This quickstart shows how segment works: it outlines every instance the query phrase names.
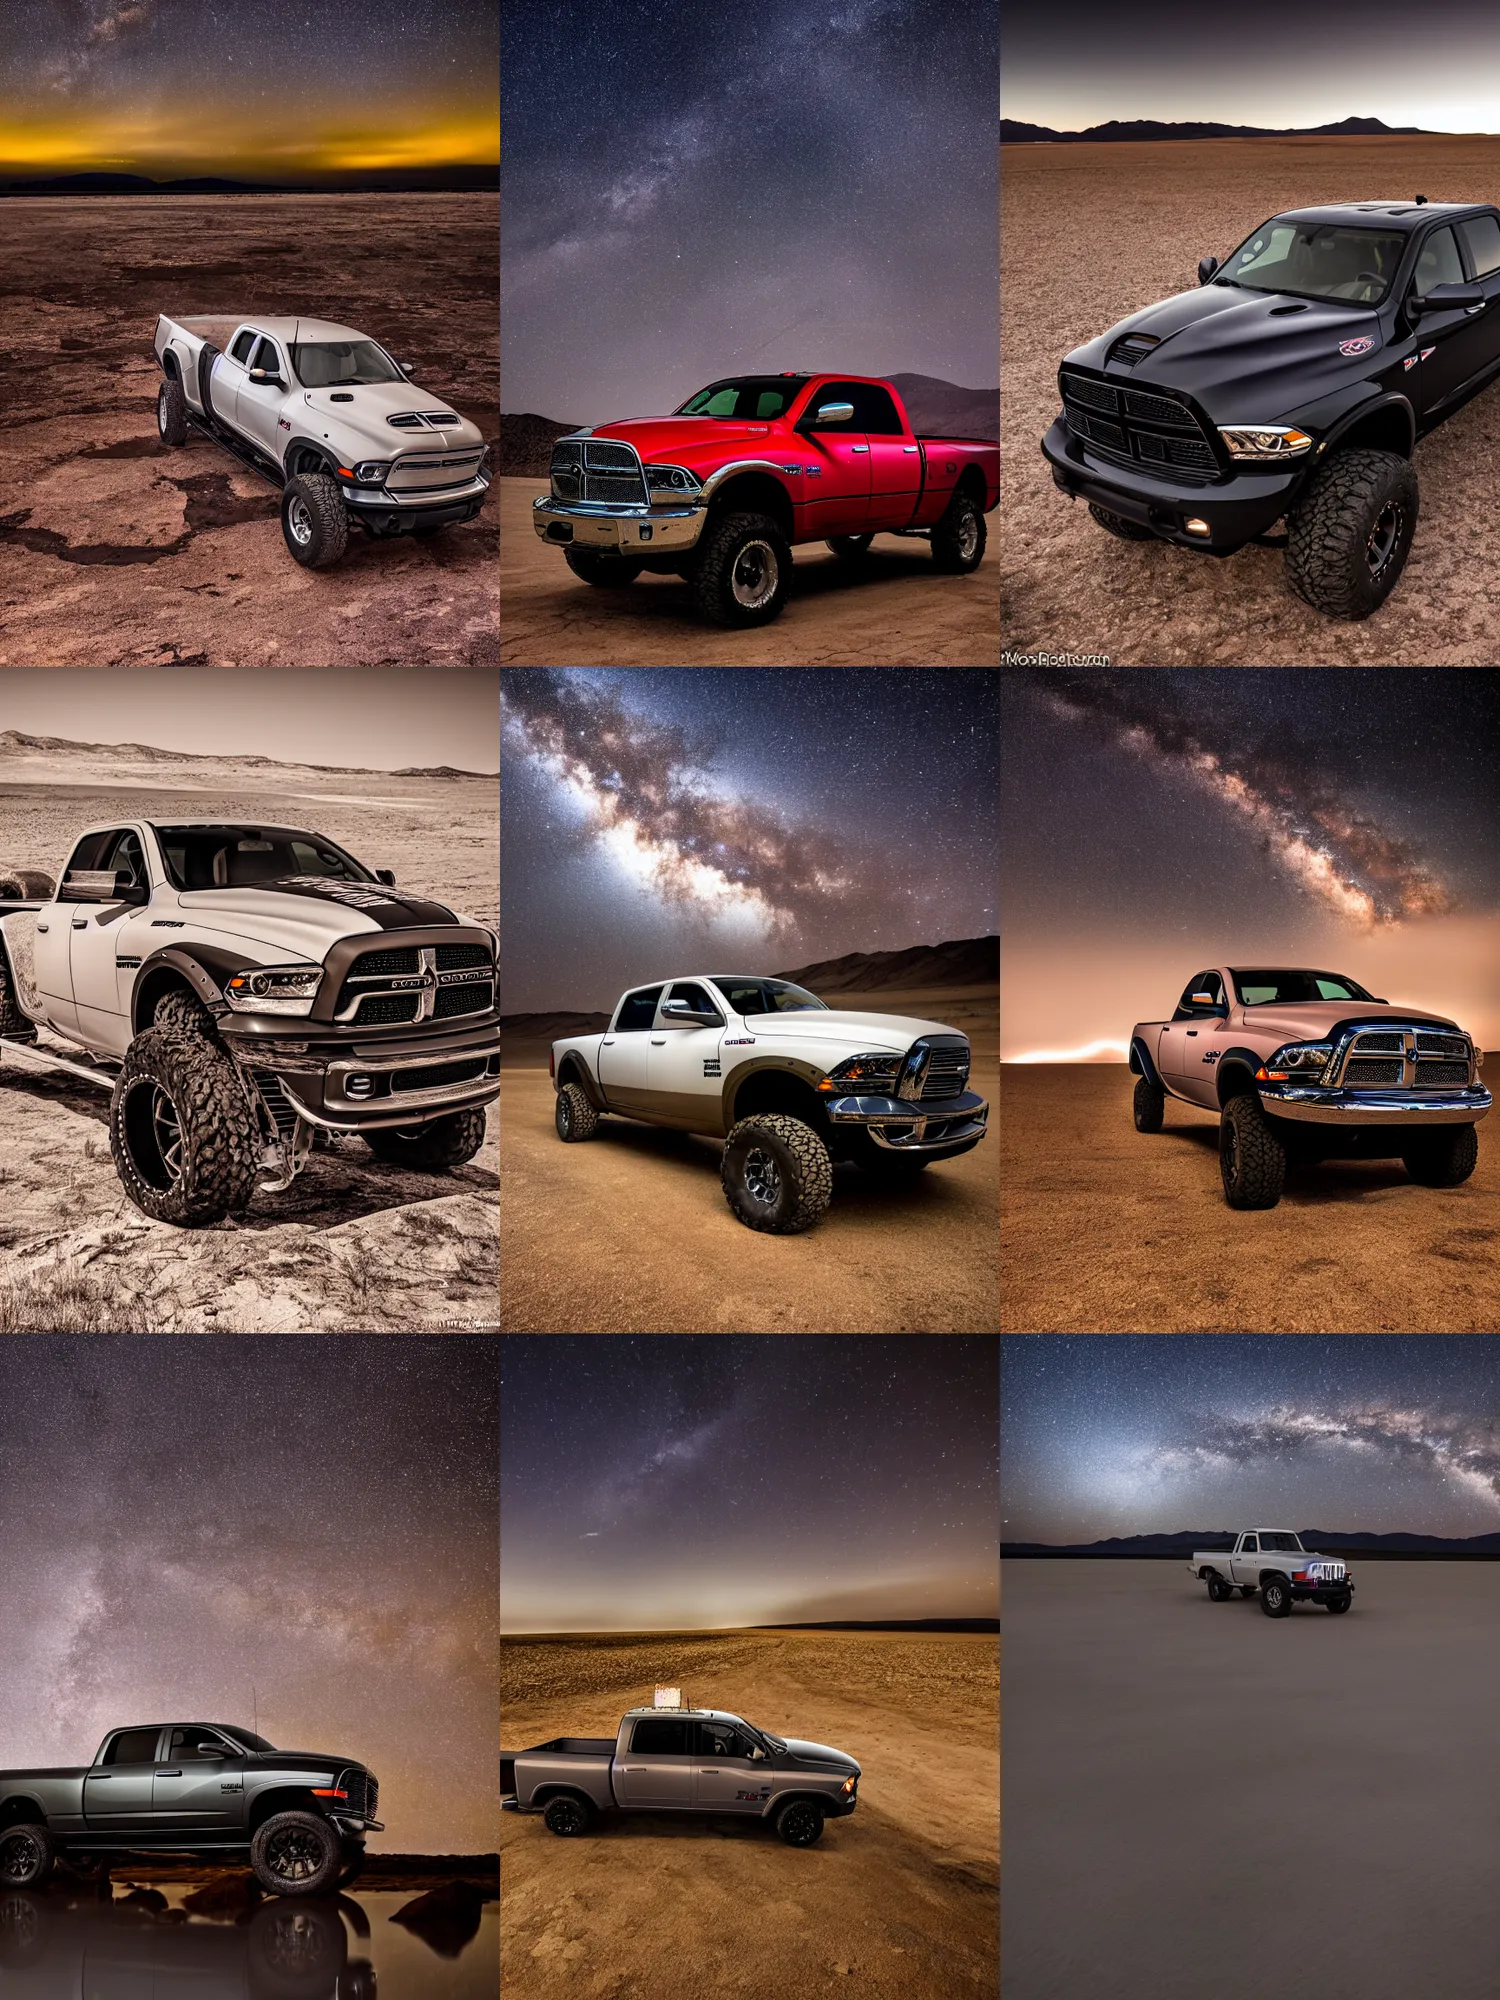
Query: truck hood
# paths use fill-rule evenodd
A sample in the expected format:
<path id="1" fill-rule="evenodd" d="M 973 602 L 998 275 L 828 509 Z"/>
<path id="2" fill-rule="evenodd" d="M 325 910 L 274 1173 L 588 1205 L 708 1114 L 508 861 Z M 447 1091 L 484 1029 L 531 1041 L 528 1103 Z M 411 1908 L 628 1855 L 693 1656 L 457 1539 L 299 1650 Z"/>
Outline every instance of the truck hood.
<path id="1" fill-rule="evenodd" d="M 798 1763 L 820 1765 L 842 1771 L 848 1775 L 860 1774 L 862 1768 L 852 1757 L 832 1747 L 795 1739 L 783 1739 L 787 1745 L 786 1757 Z"/>
<path id="2" fill-rule="evenodd" d="M 329 883 L 319 888 L 314 878 L 305 878 L 296 886 L 273 882 L 260 886 L 180 892 L 177 902 L 201 927 L 319 963 L 339 939 L 387 930 L 462 923 L 462 919 L 444 905 L 363 884 Z M 161 943 L 171 943 L 172 932 L 160 934 Z M 350 891 L 360 891 L 358 900 L 344 900 Z"/>
<path id="3" fill-rule="evenodd" d="M 368 1771 L 362 1759 L 344 1755 L 278 1750 L 273 1752 L 248 1755 L 246 1762 L 280 1769 L 313 1770 L 323 1771 L 355 1768 Z"/>
<path id="4" fill-rule="evenodd" d="M 618 421 L 595 427 L 593 436 L 603 439 L 616 439 L 634 445 L 643 461 L 692 464 L 691 454 L 701 452 L 714 461 L 727 456 L 754 456 L 756 447 L 766 449 L 774 427 L 768 422 L 754 423 L 740 420 L 673 416 Z"/>
<path id="5" fill-rule="evenodd" d="M 842 1041 L 860 1049 L 904 1052 L 919 1035 L 952 1035 L 961 1032 L 930 1020 L 891 1014 L 832 1010 L 810 1010 L 803 1012 L 747 1016 L 744 1023 L 752 1034 L 763 1034 L 770 1040 Z"/>
<path id="6" fill-rule="evenodd" d="M 386 421 L 390 416 L 411 412 L 456 415 L 446 403 L 407 381 L 356 386 L 342 391 L 321 388 L 302 392 L 308 411 L 328 424 L 353 433 L 379 449 L 383 457 L 399 452 L 434 451 L 454 446 L 475 447 L 484 444 L 483 433 L 465 419 L 438 428 L 393 426 Z M 331 400 L 335 393 L 353 398 L 348 402 Z"/>
<path id="7" fill-rule="evenodd" d="M 1429 1022 L 1447 1028 L 1457 1027 L 1451 1020 L 1420 1009 L 1383 1004 L 1343 1002 L 1275 1003 L 1243 1008 L 1243 1025 L 1249 1031 L 1262 1031 L 1290 1040 L 1321 1040 L 1342 1023 L 1348 1021 L 1412 1020 Z"/>

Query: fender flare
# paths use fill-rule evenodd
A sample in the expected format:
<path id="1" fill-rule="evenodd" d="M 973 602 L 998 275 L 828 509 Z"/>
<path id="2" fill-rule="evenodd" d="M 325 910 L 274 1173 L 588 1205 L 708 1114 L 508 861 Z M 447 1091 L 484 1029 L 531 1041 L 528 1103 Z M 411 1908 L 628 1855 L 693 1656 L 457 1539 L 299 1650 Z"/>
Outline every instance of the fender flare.
<path id="1" fill-rule="evenodd" d="M 593 1074 L 585 1058 L 576 1050 L 569 1050 L 559 1064 L 554 1082 L 555 1093 L 559 1093 L 567 1080 L 572 1080 L 563 1073 L 572 1065 L 577 1069 L 580 1086 L 596 1110 L 608 1112 L 609 1108 L 602 1087 Z"/>
<path id="2" fill-rule="evenodd" d="M 1237 1090 L 1226 1093 L 1222 1086 L 1225 1075 L 1232 1075 L 1237 1068 L 1243 1067 L 1247 1072 L 1252 1084 L 1252 1094 L 1255 1070 L 1262 1065 L 1264 1059 L 1258 1052 L 1242 1047 L 1233 1047 L 1224 1051 L 1217 1066 L 1215 1082 L 1217 1099 L 1221 1110 L 1231 1096 L 1248 1094 Z"/>
<path id="3" fill-rule="evenodd" d="M 815 1804 L 826 1814 L 835 1801 L 826 1794 L 813 1789 L 793 1788 L 781 1791 L 773 1790 L 759 1816 L 765 1819 L 773 1819 L 780 1811 L 793 1802 L 804 1801 Z"/>
<path id="4" fill-rule="evenodd" d="M 1166 1086 L 1143 1039 L 1136 1035 L 1131 1042 L 1129 1056 L 1129 1068 L 1131 1072 L 1142 1076 L 1149 1082 L 1164 1090 Z"/>
<path id="5" fill-rule="evenodd" d="M 232 1011 L 223 995 L 221 981 L 229 975 L 264 962 L 245 953 L 238 953 L 216 946 L 172 943 L 161 947 L 143 961 L 136 975 L 131 994 L 131 1032 L 138 1035 L 151 1025 L 149 1019 L 142 1019 L 141 1000 L 155 973 L 168 968 L 180 975 L 217 1020 L 229 1019 Z"/>
<path id="6" fill-rule="evenodd" d="M 720 1117 L 721 1135 L 727 1136 L 734 1121 L 732 1114 L 736 1095 L 741 1084 L 753 1072 L 775 1070 L 792 1075 L 806 1084 L 814 1096 L 814 1104 L 821 1106 L 816 1096 L 817 1084 L 827 1072 L 816 1063 L 769 1052 L 738 1061 L 722 1079 Z"/>
<path id="7" fill-rule="evenodd" d="M 1398 409 L 1405 416 L 1408 435 L 1406 457 L 1410 460 L 1414 451 L 1417 434 L 1417 424 L 1413 407 L 1407 397 L 1394 391 L 1388 391 L 1358 404 L 1341 416 L 1323 441 L 1324 451 L 1317 456 L 1324 461 L 1348 431 L 1378 411 Z"/>
<path id="8" fill-rule="evenodd" d="M 219 421 L 212 405 L 210 383 L 214 360 L 220 356 L 223 351 L 206 339 L 199 353 L 197 367 L 197 380 L 201 412 L 210 423 Z"/>

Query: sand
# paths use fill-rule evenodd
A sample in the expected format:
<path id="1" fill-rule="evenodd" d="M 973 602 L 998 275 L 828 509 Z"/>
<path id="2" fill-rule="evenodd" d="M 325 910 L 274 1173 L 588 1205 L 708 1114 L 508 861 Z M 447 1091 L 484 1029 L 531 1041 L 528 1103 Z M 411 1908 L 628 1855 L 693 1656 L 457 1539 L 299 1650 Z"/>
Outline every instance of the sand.
<path id="1" fill-rule="evenodd" d="M 1132 1124 L 1133 1078 L 1124 1064 L 1005 1065 L 1001 1122 L 1002 1329 L 1014 1332 L 1488 1332 L 1500 1330 L 1500 1135 L 1492 1116 L 1480 1126 L 1478 1169 L 1455 1190 L 1413 1184 L 1400 1161 L 1330 1161 L 1291 1169 L 1281 1203 L 1272 1211 L 1233 1211 L 1224 1203 L 1218 1167 L 1216 1114 L 1168 1099 L 1163 1133 L 1139 1135 Z"/>
<path id="2" fill-rule="evenodd" d="M 834 665 L 995 665 L 999 657 L 998 510 L 985 517 L 991 544 L 978 570 L 966 578 L 936 574 L 926 542 L 877 535 L 866 568 L 852 571 L 819 542 L 797 547 L 790 598 L 780 617 L 768 627 L 732 632 L 704 623 L 694 611 L 686 585 L 676 577 L 641 576 L 626 592 L 602 591 L 573 578 L 560 551 L 538 541 L 531 524 L 531 501 L 548 491 L 545 480 L 498 479 L 501 515 L 502 662 L 513 665 Z"/>
<path id="3" fill-rule="evenodd" d="M 771 1632 L 501 1643 L 502 1743 L 521 1749 L 560 1734 L 614 1734 L 625 1709 L 651 1699 L 654 1682 L 680 1679 L 691 1701 L 740 1713 L 770 1729 L 847 1749 L 863 1766 L 859 1808 L 848 1820 L 831 1822 L 816 1849 L 791 1851 L 758 1822 L 645 1814 L 616 1818 L 582 1841 L 561 1842 L 530 1816 L 502 1816 L 501 1971 L 506 1995 L 579 1994 L 595 2000 L 698 2000 L 699 1995 L 865 1993 L 884 1996 L 991 1994 L 995 1991 L 998 1857 L 998 1645 L 993 1635 Z"/>
<path id="4" fill-rule="evenodd" d="M 374 543 L 355 533 L 343 562 L 327 571 L 302 571 L 284 549 L 276 490 L 206 439 L 169 452 L 156 436 L 155 401 L 160 374 L 151 348 L 158 313 L 309 313 L 356 325 L 392 347 L 422 386 L 449 402 L 494 440 L 498 431 L 496 200 L 484 195 L 333 195 L 241 197 L 38 198 L 0 202 L 0 372 L 6 399 L 0 422 L 0 666 L 492 665 L 497 657 L 496 508 L 430 542 Z"/>
<path id="5" fill-rule="evenodd" d="M 1117 665 L 1487 665 L 1495 661 L 1500 582 L 1490 547 L 1500 484 L 1500 389 L 1490 387 L 1416 448 L 1422 511 L 1407 569 L 1387 605 L 1362 624 L 1329 621 L 1290 593 L 1279 550 L 1249 548 L 1223 561 L 1155 542 L 1135 545 L 1114 540 L 1055 488 L 1038 444 L 1059 409 L 1055 371 L 1066 352 L 1143 306 L 1194 287 L 1200 255 L 1224 256 L 1261 221 L 1279 209 L 1320 202 L 1425 193 L 1434 200 L 1493 201 L 1500 168 L 1500 137 L 1270 140 L 1006 146 L 1003 150 L 1002 507 L 1004 642 L 1007 648 L 1102 655 Z"/>

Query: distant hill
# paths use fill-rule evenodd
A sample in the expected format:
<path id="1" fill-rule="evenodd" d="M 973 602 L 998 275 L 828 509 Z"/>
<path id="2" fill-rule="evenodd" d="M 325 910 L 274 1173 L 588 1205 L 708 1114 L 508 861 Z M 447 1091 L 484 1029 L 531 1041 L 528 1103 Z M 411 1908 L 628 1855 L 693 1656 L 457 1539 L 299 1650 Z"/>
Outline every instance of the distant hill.
<path id="1" fill-rule="evenodd" d="M 499 475 L 543 479 L 548 477 L 553 446 L 557 438 L 580 428 L 577 423 L 558 422 L 532 413 L 509 414 L 500 415 L 499 454 Z"/>
<path id="2" fill-rule="evenodd" d="M 1393 1557 L 1434 1557 L 1500 1559 L 1500 1532 L 1459 1539 L 1397 1532 L 1385 1534 L 1305 1528 L 1296 1530 L 1305 1547 L 1324 1553 L 1363 1553 Z M 1150 1534 L 1109 1538 L 1088 1544 L 1052 1545 L 1030 1542 L 1002 1542 L 1003 1557 L 1184 1558 L 1196 1550 L 1229 1550 L 1241 1530 L 1214 1530 Z"/>
<path id="3" fill-rule="evenodd" d="M 1378 118 L 1352 118 L 1312 128 L 1259 128 L 1208 122 L 1163 122 L 1154 120 L 1110 121 L 1078 131 L 1061 131 L 1009 119 L 1001 120 L 1001 142 L 1085 142 L 1195 140 L 1237 137 L 1380 136 L 1459 136 L 1429 132 L 1422 128 L 1391 128 Z"/>
<path id="4" fill-rule="evenodd" d="M 935 1618 L 910 1620 L 824 1621 L 795 1623 L 747 1628 L 758 1631 L 793 1630 L 859 1631 L 921 1631 L 967 1633 L 999 1633 L 1000 1623 L 998 1618 L 977 1617 L 945 1619 Z"/>
<path id="5" fill-rule="evenodd" d="M 945 380 L 912 373 L 896 373 L 886 378 L 894 384 L 904 401 L 914 430 L 919 434 L 999 440 L 999 391 L 962 388 Z"/>
<path id="6" fill-rule="evenodd" d="M 245 181 L 211 176 L 157 180 L 133 173 L 92 172 L 0 182 L 0 196 L 209 194 L 213 195 L 366 192 L 464 192 L 489 191 L 498 188 L 498 168 L 487 165 L 394 170 L 350 175 L 295 184 Z"/>
<path id="7" fill-rule="evenodd" d="M 434 777 L 470 779 L 496 775 L 450 767 L 409 767 L 391 772 L 360 767 L 325 766 L 308 763 L 293 764 L 258 753 L 240 752 L 195 753 L 133 743 L 102 745 L 7 729 L 0 731 L 0 754 L 48 753 L 73 759 L 128 760 L 156 763 L 232 764 L 257 769 L 297 769 L 356 775 Z"/>
<path id="8" fill-rule="evenodd" d="M 982 985 L 999 982 L 999 938 L 995 936 L 952 941 L 933 946 L 918 946 L 899 951 L 849 954 L 774 975 L 809 987 L 821 997 L 840 992 L 868 992 L 883 989 Z"/>

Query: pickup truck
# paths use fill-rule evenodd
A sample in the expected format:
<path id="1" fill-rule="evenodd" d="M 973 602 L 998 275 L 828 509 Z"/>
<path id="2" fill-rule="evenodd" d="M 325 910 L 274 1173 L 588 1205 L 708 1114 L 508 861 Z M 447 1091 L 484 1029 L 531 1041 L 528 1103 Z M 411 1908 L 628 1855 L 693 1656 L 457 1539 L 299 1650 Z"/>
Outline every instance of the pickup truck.
<path id="1" fill-rule="evenodd" d="M 549 1830 L 564 1838 L 586 1833 L 600 1813 L 612 1811 L 684 1811 L 753 1817 L 771 1823 L 786 1844 L 809 1848 L 821 1838 L 825 1819 L 854 1813 L 861 1767 L 850 1755 L 827 1746 L 776 1736 L 731 1713 L 708 1709 L 673 1712 L 641 1708 L 625 1714 L 616 1739 L 560 1738 L 521 1753 L 502 1753 L 502 1810 L 541 1814 Z"/>
<path id="2" fill-rule="evenodd" d="M 0 1771 L 0 1889 L 34 1889 L 46 1881 L 59 1857 L 79 1871 L 126 1852 L 248 1859 L 261 1885 L 276 1896 L 317 1896 L 352 1880 L 362 1864 L 366 1834 L 384 1830 L 376 1817 L 379 1785 L 365 1765 L 345 1756 L 279 1750 L 260 1735 L 227 1724 L 179 1723 L 128 1726 L 108 1732 L 89 1767 Z"/>
<path id="3" fill-rule="evenodd" d="M 988 1102 L 968 1088 L 970 1046 L 967 1037 L 941 1024 L 914 1017 L 830 1009 L 812 993 L 784 979 L 719 974 L 660 981 L 623 993 L 604 1032 L 554 1041 L 548 1066 L 556 1095 L 555 1124 L 559 1138 L 570 1144 L 593 1138 L 607 1113 L 724 1140 L 720 1182 L 731 1210 L 748 1228 L 788 1235 L 809 1228 L 829 1206 L 835 1158 L 889 1182 L 969 1151 L 986 1135 Z"/>
<path id="4" fill-rule="evenodd" d="M 294 560 L 308 569 L 330 566 L 344 554 L 351 523 L 372 539 L 434 535 L 479 513 L 490 483 L 490 455 L 482 433 L 439 398 L 412 385 L 409 370 L 366 334 L 331 322 L 275 316 L 242 321 L 214 316 L 173 319 L 161 315 L 153 344 L 162 372 L 157 405 L 159 435 L 166 446 L 181 447 L 196 432 L 210 438 L 280 489 L 283 539 Z"/>
<path id="5" fill-rule="evenodd" d="M 1066 355 L 1058 375 L 1062 409 L 1041 443 L 1058 487 L 1073 498 L 1083 495 L 1098 526 L 1126 541 L 1162 540 L 1224 557 L 1252 542 L 1284 547 L 1287 581 L 1310 605 L 1332 618 L 1362 620 L 1384 603 L 1405 567 L 1419 515 L 1414 445 L 1500 373 L 1500 211 L 1492 204 L 1432 203 L 1420 194 L 1409 201 L 1357 201 L 1288 210 L 1261 223 L 1223 263 L 1210 254 L 1198 263 L 1199 289 L 1147 306 Z M 1269 533 L 1284 517 L 1284 537 Z"/>
<path id="6" fill-rule="evenodd" d="M 1430 1187 L 1454 1187 L 1470 1177 L 1478 1160 L 1476 1126 L 1493 1102 L 1478 1075 L 1484 1054 L 1450 1018 L 1375 998 L 1349 976 L 1308 969 L 1223 967 L 1200 972 L 1189 981 L 1170 1020 L 1137 1023 L 1130 1034 L 1129 1068 L 1135 1075 L 1134 1122 L 1138 1133 L 1160 1133 L 1167 1097 L 1220 1112 L 1219 1158 L 1225 1199 L 1233 1209 L 1270 1209 L 1280 1200 L 1289 1159 L 1400 1157 L 1413 1180 Z"/>
<path id="7" fill-rule="evenodd" d="M 1190 1572 L 1206 1584 L 1211 1601 L 1228 1601 L 1238 1589 L 1244 1599 L 1260 1594 L 1262 1611 L 1272 1618 L 1290 1615 L 1294 1600 L 1310 1600 L 1339 1615 L 1350 1610 L 1355 1586 L 1345 1562 L 1305 1550 L 1295 1531 L 1259 1530 L 1239 1534 L 1231 1551 L 1194 1551 L 1188 1565 Z"/>
<path id="8" fill-rule="evenodd" d="M 41 898 L 0 900 L 0 1063 L 57 1068 L 111 1090 L 110 1145 L 127 1195 L 148 1217 L 184 1226 L 214 1222 L 246 1206 L 254 1189 L 284 1190 L 328 1134 L 358 1135 L 381 1160 L 437 1173 L 471 1160 L 485 1139 L 486 1105 L 500 1093 L 496 935 L 425 897 L 397 893 L 392 870 L 371 870 L 322 834 L 260 821 L 139 820 L 104 823 L 80 834 L 54 888 Z M 40 1032 L 86 1052 L 88 1064 L 63 1059 Z"/>
<path id="9" fill-rule="evenodd" d="M 793 373 L 717 380 L 691 397 L 671 416 L 613 421 L 563 436 L 553 447 L 549 495 L 533 502 L 533 526 L 542 541 L 561 546 L 572 573 L 591 585 L 620 588 L 647 571 L 684 577 L 701 616 L 723 626 L 762 626 L 781 614 L 790 584 L 793 546 L 822 540 L 842 561 L 860 563 L 876 532 L 928 538 L 937 571 L 967 575 L 979 566 L 986 544 L 984 515 L 999 503 L 999 448 L 996 442 L 917 435 L 897 389 L 882 378 Z"/>

